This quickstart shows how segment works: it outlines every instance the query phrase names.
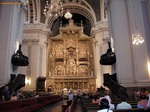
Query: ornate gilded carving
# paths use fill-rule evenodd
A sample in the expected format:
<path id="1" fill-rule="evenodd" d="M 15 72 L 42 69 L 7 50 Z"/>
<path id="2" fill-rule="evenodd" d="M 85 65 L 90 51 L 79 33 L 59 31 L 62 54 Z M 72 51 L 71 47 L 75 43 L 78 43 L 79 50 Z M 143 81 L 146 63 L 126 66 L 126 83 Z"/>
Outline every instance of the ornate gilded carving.
<path id="1" fill-rule="evenodd" d="M 76 75 L 76 66 L 77 68 L 76 63 L 74 59 L 69 59 L 67 62 L 67 75 L 71 75 L 72 76 Z"/>
<path id="2" fill-rule="evenodd" d="M 80 65 L 78 69 L 79 69 L 79 75 L 82 76 L 88 76 L 89 74 L 88 66 L 86 65 Z"/>
<path id="3" fill-rule="evenodd" d="M 90 88 L 92 87 L 96 88 L 95 87 L 96 84 L 95 79 L 93 63 L 94 60 L 92 56 L 93 54 L 93 45 L 92 41 L 93 38 L 86 36 L 82 34 L 81 33 L 82 28 L 80 26 L 77 30 L 77 27 L 70 28 L 68 25 L 69 29 L 68 30 L 66 26 L 63 30 L 63 28 L 61 28 L 61 32 L 59 36 L 52 38 L 50 38 L 49 47 L 49 51 L 51 51 L 48 58 L 49 58 L 48 67 L 48 76 L 49 78 L 47 82 L 47 87 L 50 86 L 54 88 L 53 92 L 61 92 L 63 88 L 71 89 L 70 88 L 77 90 L 77 89 L 88 90 L 94 90 Z M 74 33 L 68 33 L 68 31 L 72 31 Z"/>

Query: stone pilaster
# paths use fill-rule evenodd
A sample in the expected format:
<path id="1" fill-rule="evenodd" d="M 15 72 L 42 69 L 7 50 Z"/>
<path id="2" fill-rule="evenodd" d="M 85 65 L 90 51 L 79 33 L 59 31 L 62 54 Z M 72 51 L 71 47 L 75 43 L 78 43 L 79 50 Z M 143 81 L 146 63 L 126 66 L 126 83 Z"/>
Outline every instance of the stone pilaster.
<path id="1" fill-rule="evenodd" d="M 94 63 L 95 68 L 95 72 L 94 72 L 97 78 L 96 81 L 96 86 L 97 88 L 103 85 L 103 74 L 106 73 L 110 73 L 111 75 L 111 66 L 108 66 L 100 65 L 99 60 L 100 62 L 100 56 L 105 53 L 106 53 L 106 52 L 108 48 L 107 42 L 110 40 L 108 30 L 108 23 L 104 21 L 102 21 L 98 23 L 97 24 L 96 26 L 92 28 L 92 32 L 91 33 L 94 39 L 94 54 L 95 58 L 94 56 L 95 61 L 94 59 L 95 65 Z"/>
<path id="2" fill-rule="evenodd" d="M 44 29 L 42 25 L 37 25 L 33 26 L 31 25 L 27 25 L 24 29 L 24 33 L 23 46 L 24 52 L 26 52 L 29 59 L 29 66 L 27 68 L 23 68 L 22 71 L 23 73 L 27 74 L 27 76 L 31 78 L 31 84 L 29 88 L 29 89 L 34 90 L 36 89 L 36 83 L 35 83 L 37 78 L 40 77 L 46 77 L 47 59 L 47 40 L 49 33 L 48 35 L 47 31 L 43 30 Z"/>

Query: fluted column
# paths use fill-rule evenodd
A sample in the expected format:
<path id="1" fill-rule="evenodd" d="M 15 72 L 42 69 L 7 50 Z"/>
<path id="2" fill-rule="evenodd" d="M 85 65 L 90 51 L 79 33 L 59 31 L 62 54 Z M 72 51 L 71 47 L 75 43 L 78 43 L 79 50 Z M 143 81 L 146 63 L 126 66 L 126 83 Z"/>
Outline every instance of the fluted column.
<path id="1" fill-rule="evenodd" d="M 38 25 L 32 26 L 33 30 L 30 29 L 31 26 L 29 26 L 27 25 L 24 29 L 24 35 L 23 44 L 23 48 L 24 52 L 27 52 L 27 56 L 29 57 L 29 66 L 26 68 L 22 68 L 22 72 L 27 74 L 27 76 L 31 78 L 31 83 L 30 88 L 31 90 L 35 90 L 36 86 L 36 82 L 35 84 L 37 78 L 40 77 L 45 77 L 49 75 L 47 72 L 47 61 L 48 63 L 47 59 L 48 55 L 47 54 L 47 45 L 48 41 L 47 43 L 48 33 L 45 31 L 40 31 L 42 27 L 45 27 L 43 26 Z M 33 27 L 37 28 L 35 30 Z"/>

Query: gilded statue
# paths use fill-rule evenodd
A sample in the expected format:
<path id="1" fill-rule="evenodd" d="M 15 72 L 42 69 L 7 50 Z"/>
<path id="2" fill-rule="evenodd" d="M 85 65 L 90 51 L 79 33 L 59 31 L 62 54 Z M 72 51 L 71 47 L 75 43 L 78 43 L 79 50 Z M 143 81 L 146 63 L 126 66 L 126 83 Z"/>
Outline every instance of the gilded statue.
<path id="1" fill-rule="evenodd" d="M 69 61 L 68 59 L 67 66 L 67 74 L 70 75 L 75 75 L 76 73 L 76 64 L 74 59 L 70 59 Z"/>

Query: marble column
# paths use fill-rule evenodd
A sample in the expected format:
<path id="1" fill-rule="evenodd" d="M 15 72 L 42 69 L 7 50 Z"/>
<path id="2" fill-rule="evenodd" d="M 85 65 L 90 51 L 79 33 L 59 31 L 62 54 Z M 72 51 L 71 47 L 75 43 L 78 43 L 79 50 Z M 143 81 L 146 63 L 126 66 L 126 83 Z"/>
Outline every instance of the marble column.
<path id="1" fill-rule="evenodd" d="M 146 45 L 144 42 L 143 44 L 138 46 L 132 45 L 132 41 L 131 36 L 133 32 L 134 34 L 136 27 L 137 27 L 141 35 L 145 38 L 144 36 L 145 36 L 143 24 L 142 15 L 141 10 L 140 1 L 136 0 L 110 0 L 109 3 L 109 9 L 110 13 L 108 18 L 111 20 L 111 26 L 112 37 L 114 40 L 114 45 L 116 56 L 117 61 L 115 66 L 117 67 L 115 68 L 120 85 L 121 84 L 125 86 L 140 86 L 149 84 L 150 81 L 147 68 L 147 50 Z M 135 23 L 136 21 L 136 25 Z"/>
<path id="2" fill-rule="evenodd" d="M 22 39 L 23 24 L 24 18 L 24 10 L 23 10 L 21 5 L 6 4 L 8 5 L 3 4 L 3 6 L 1 3 L 0 8 L 0 42 L 0 55 L 1 59 L 0 72 L 0 86 L 7 84 L 10 79 L 11 74 L 16 74 L 16 75 L 21 72 L 19 72 L 19 67 L 16 67 L 14 70 L 14 66 L 11 64 L 11 60 L 12 56 L 15 52 L 17 47 L 15 46 L 20 45 L 15 43 L 21 43 Z M 2 0 L 1 2 L 5 2 L 6 1 Z"/>
<path id="3" fill-rule="evenodd" d="M 95 64 L 94 65 L 95 69 L 94 73 L 96 77 L 96 88 L 98 88 L 103 85 L 103 74 L 106 73 L 110 73 L 111 75 L 111 66 L 108 66 L 100 65 L 99 60 L 100 62 L 100 56 L 105 53 L 106 53 L 107 49 L 108 49 L 108 45 L 107 42 L 109 39 L 108 27 L 107 24 L 108 26 L 107 22 L 103 21 L 100 22 L 92 28 L 92 33 L 94 40 L 94 57 L 95 61 L 94 59 Z"/>

